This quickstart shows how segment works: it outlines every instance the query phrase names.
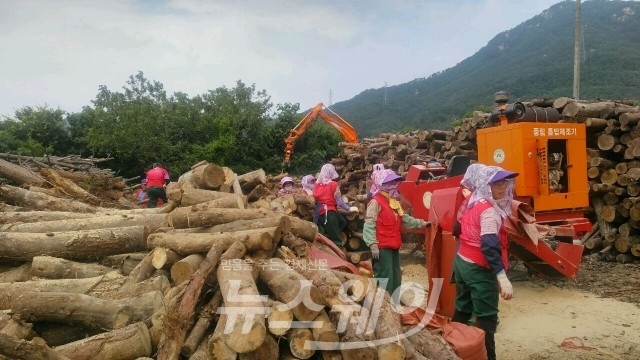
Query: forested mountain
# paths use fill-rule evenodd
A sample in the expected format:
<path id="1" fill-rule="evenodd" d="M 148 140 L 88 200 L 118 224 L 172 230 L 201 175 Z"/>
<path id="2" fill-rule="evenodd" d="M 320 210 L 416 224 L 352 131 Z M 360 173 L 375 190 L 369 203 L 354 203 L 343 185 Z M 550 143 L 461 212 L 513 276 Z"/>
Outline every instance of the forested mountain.
<path id="1" fill-rule="evenodd" d="M 512 29 L 499 34 L 476 53 L 453 67 L 425 78 L 386 88 L 366 90 L 349 100 L 334 104 L 332 108 L 357 128 L 362 137 L 382 132 L 412 129 L 447 128 L 454 119 L 479 106 L 490 106 L 494 92 L 502 90 L 508 91 L 514 100 L 527 100 L 535 98 L 553 98 L 572 95 L 575 14 L 576 6 L 575 1 L 563 1 Z M 640 2 L 595 0 L 582 3 L 583 45 L 582 53 L 580 97 L 584 99 L 602 98 L 607 99 L 640 99 Z"/>

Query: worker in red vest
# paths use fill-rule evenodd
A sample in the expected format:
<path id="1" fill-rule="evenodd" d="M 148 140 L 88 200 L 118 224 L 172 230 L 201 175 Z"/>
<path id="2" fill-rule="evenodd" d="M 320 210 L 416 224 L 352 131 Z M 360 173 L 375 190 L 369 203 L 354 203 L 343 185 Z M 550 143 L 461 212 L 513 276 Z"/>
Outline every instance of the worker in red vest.
<path id="1" fill-rule="evenodd" d="M 401 284 L 401 271 L 399 253 L 402 243 L 400 230 L 402 225 L 406 228 L 418 228 L 431 226 L 430 222 L 416 218 L 404 213 L 399 201 L 399 194 L 397 188 L 403 178 L 390 169 L 376 170 L 372 176 L 373 181 L 376 186 L 372 186 L 372 197 L 367 206 L 363 234 L 363 240 L 370 249 L 372 254 L 374 275 L 381 285 L 392 295 L 393 300 L 397 302 L 400 294 L 398 290 Z"/>
<path id="2" fill-rule="evenodd" d="M 342 229 L 346 224 L 346 220 L 336 211 L 339 205 L 344 211 L 355 212 L 359 211 L 357 207 L 350 207 L 343 201 L 338 182 L 334 181 L 339 177 L 333 164 L 325 164 L 321 169 L 320 173 L 313 188 L 313 195 L 316 201 L 317 210 L 318 215 L 317 222 L 319 232 L 334 242 L 338 247 L 342 249 L 343 245 L 340 238 L 340 233 Z"/>
<path id="3" fill-rule="evenodd" d="M 472 192 L 465 210 L 460 219 L 460 243 L 453 265 L 454 279 L 456 283 L 456 292 L 455 311 L 451 320 L 466 324 L 474 313 L 476 317 L 476 326 L 485 331 L 485 346 L 487 350 L 488 359 L 496 359 L 494 335 L 496 331 L 498 320 L 498 305 L 500 296 L 507 301 L 513 297 L 513 288 L 506 274 L 508 268 L 507 235 L 504 225 L 504 220 L 511 215 L 511 211 L 516 173 L 505 170 L 499 167 L 474 164 L 468 168 L 461 184 Z"/>
<path id="4" fill-rule="evenodd" d="M 147 187 L 147 195 L 149 199 L 148 206 L 149 208 L 153 208 L 157 207 L 158 203 L 158 199 L 162 199 L 164 203 L 168 202 L 166 195 L 166 187 L 170 180 L 168 171 L 165 168 L 161 167 L 160 163 L 157 162 L 153 164 L 153 168 L 146 173 Z"/>
<path id="5" fill-rule="evenodd" d="M 147 180 L 146 178 L 141 180 L 141 187 L 137 189 L 134 195 L 137 201 L 138 201 L 138 205 L 142 208 L 147 208 L 149 200 L 147 192 Z M 157 201 L 157 205 L 161 207 L 164 203 L 163 200 L 159 198 Z"/>

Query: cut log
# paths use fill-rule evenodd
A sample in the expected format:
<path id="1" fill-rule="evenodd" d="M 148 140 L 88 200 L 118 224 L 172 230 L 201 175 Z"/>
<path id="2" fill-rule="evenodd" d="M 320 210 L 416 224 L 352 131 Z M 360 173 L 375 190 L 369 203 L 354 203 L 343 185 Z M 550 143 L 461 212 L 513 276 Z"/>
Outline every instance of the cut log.
<path id="1" fill-rule="evenodd" d="M 456 360 L 460 359 L 448 343 L 444 339 L 442 336 L 433 334 L 427 329 L 423 329 L 407 338 L 419 353 L 430 359 Z M 404 332 L 410 331 L 412 327 L 404 326 Z"/>
<path id="2" fill-rule="evenodd" d="M 136 323 L 123 328 L 100 334 L 95 336 L 57 347 L 56 351 L 62 355 L 74 360 L 102 360 L 125 359 L 135 359 L 139 357 L 150 356 L 152 352 L 152 348 L 149 330 L 144 323 Z"/>
<path id="3" fill-rule="evenodd" d="M 184 344 L 181 351 L 183 355 L 188 356 L 193 355 L 198 347 L 199 349 L 199 344 L 203 343 L 203 339 L 212 322 L 214 316 L 218 308 L 222 303 L 222 295 L 219 290 L 214 295 L 204 308 L 200 312 L 198 319 L 185 340 Z M 206 347 L 206 341 L 204 341 L 205 345 Z"/>
<path id="4" fill-rule="evenodd" d="M 345 289 L 345 293 L 355 302 L 359 303 L 366 297 L 369 292 L 373 290 L 376 286 L 375 280 L 370 279 L 363 276 L 353 274 L 341 271 L 336 270 L 332 270 L 335 276 L 340 280 L 342 284 L 342 288 Z"/>
<path id="5" fill-rule="evenodd" d="M 130 322 L 138 322 L 147 320 L 157 311 L 163 307 L 163 293 L 160 291 L 151 291 L 136 297 L 126 298 L 116 300 L 119 304 L 130 307 L 132 310 Z"/>
<path id="6" fill-rule="evenodd" d="M 279 349 L 278 344 L 274 338 L 271 335 L 267 334 L 263 343 L 255 350 L 251 352 L 238 354 L 238 360 L 252 360 L 275 359 L 279 359 Z"/>
<path id="7" fill-rule="evenodd" d="M 185 205 L 187 202 L 185 204 L 185 197 L 183 194 L 183 201 L 181 211 L 195 212 L 199 211 L 203 211 L 207 209 L 224 208 L 228 208 L 245 209 L 247 206 L 247 198 L 243 195 L 232 194 L 228 194 L 229 196 L 222 197 L 214 200 L 210 200 L 205 202 L 201 201 L 189 206 Z"/>
<path id="8" fill-rule="evenodd" d="M 291 327 L 293 319 L 293 314 L 291 310 L 287 305 L 280 302 L 271 300 L 270 299 L 264 305 L 269 307 L 266 316 L 268 329 L 270 333 L 276 336 L 281 336 L 285 334 Z"/>
<path id="9" fill-rule="evenodd" d="M 289 348 L 291 352 L 296 358 L 301 359 L 307 359 L 315 354 L 316 350 L 305 346 L 306 343 L 314 340 L 311 330 L 304 328 L 293 328 L 287 336 L 289 340 Z"/>
<path id="10" fill-rule="evenodd" d="M 152 264 L 155 269 L 169 268 L 176 262 L 183 257 L 178 254 L 170 249 L 159 247 L 153 249 Z"/>
<path id="11" fill-rule="evenodd" d="M 276 227 L 280 227 L 282 233 L 285 234 L 291 232 L 291 221 L 289 217 L 278 213 L 277 215 L 268 217 L 248 220 L 238 220 L 223 224 L 207 227 L 187 229 L 180 229 L 169 231 L 167 233 L 218 233 L 267 228 Z"/>
<path id="12" fill-rule="evenodd" d="M 312 222 L 301 219 L 296 217 L 290 216 L 291 226 L 291 233 L 305 240 L 312 242 L 314 241 L 318 232 L 318 226 Z"/>
<path id="13" fill-rule="evenodd" d="M 90 293 L 105 299 L 116 300 L 126 298 L 139 296 L 146 293 L 154 291 L 159 291 L 165 294 L 171 286 L 169 280 L 164 276 L 160 276 L 145 280 L 139 283 L 129 284 L 110 291 L 96 291 L 92 289 Z"/>
<path id="14" fill-rule="evenodd" d="M 149 252 L 136 266 L 128 275 L 127 279 L 124 285 L 128 285 L 146 280 L 157 270 L 153 267 L 152 262 L 153 252 Z"/>
<path id="15" fill-rule="evenodd" d="M 263 169 L 258 169 L 238 176 L 238 180 L 243 192 L 248 193 L 259 184 L 264 184 L 268 181 L 265 173 Z"/>
<path id="16" fill-rule="evenodd" d="M 255 351 L 264 341 L 266 332 L 264 312 L 259 311 L 265 308 L 252 275 L 254 265 L 244 260 L 222 265 L 217 268 L 217 278 L 224 301 L 224 311 L 227 317 L 227 322 L 231 322 L 232 326 L 228 325 L 224 334 L 224 341 L 231 349 L 238 353 L 245 353 Z"/>
<path id="17" fill-rule="evenodd" d="M 12 269 L 0 272 L 0 283 L 11 282 L 21 282 L 25 281 L 30 280 L 31 276 L 31 263 L 27 262 L 19 266 L 11 268 Z"/>
<path id="18" fill-rule="evenodd" d="M 214 331 L 208 342 L 209 355 L 212 360 L 236 360 L 238 355 L 235 351 L 228 347 L 224 340 L 224 330 L 226 326 L 227 319 L 225 314 L 221 314 L 217 323 Z"/>
<path id="19" fill-rule="evenodd" d="M 32 276 L 51 279 L 65 279 L 90 278 L 106 274 L 112 270 L 111 268 L 93 263 L 83 263 L 47 256 L 37 256 L 33 258 L 30 270 Z"/>
<path id="20" fill-rule="evenodd" d="M 218 191 L 199 189 L 187 188 L 181 190 L 180 198 L 177 202 L 183 207 L 190 206 L 202 203 L 220 199 L 233 197 L 233 194 L 226 192 L 222 192 Z"/>
<path id="21" fill-rule="evenodd" d="M 35 185 L 40 186 L 44 185 L 46 181 L 43 177 L 27 168 L 19 165 L 14 164 L 3 159 L 0 159 L 0 176 L 10 180 L 14 182 L 18 185 Z"/>
<path id="22" fill-rule="evenodd" d="M 0 252 L 4 258 L 17 260 L 28 261 L 37 256 L 44 255 L 75 260 L 92 260 L 109 255 L 138 251 L 145 248 L 145 240 L 148 233 L 146 227 L 142 226 L 114 229 L 106 229 L 71 231 L 48 233 L 0 233 Z"/>
<path id="23" fill-rule="evenodd" d="M 399 314 L 393 308 L 389 293 L 379 287 L 376 291 L 376 301 L 373 303 L 376 305 L 380 304 L 378 315 L 375 312 L 371 314 L 371 319 L 376 319 L 374 324 L 369 323 L 368 328 L 375 326 L 375 337 L 382 342 L 377 348 L 379 359 L 392 359 L 401 360 L 405 359 L 405 349 L 400 337 L 403 333 Z M 390 339 L 395 341 L 388 342 Z"/>
<path id="24" fill-rule="evenodd" d="M 184 281 L 190 278 L 197 270 L 201 264 L 204 260 L 204 256 L 199 254 L 192 254 L 180 260 L 175 263 L 171 268 L 171 278 L 174 284 L 179 284 Z"/>
<path id="25" fill-rule="evenodd" d="M 260 209 L 222 209 L 216 208 L 195 212 L 186 211 L 187 208 L 178 208 L 170 213 L 168 217 L 168 221 L 170 225 L 177 229 L 210 226 L 221 224 L 243 219 L 256 219 L 266 217 L 273 214 L 273 212 Z"/>
<path id="26" fill-rule="evenodd" d="M 21 318 L 27 321 L 36 321 L 41 322 L 45 321 L 77 324 L 104 329 L 117 329 L 126 326 L 129 322 L 133 312 L 131 308 L 112 301 L 100 299 L 83 294 L 32 292 L 25 292 L 11 305 L 12 311 L 19 314 Z"/>
<path id="27" fill-rule="evenodd" d="M 130 227 L 133 226 L 147 226 L 150 234 L 154 232 L 159 228 L 167 226 L 166 215 L 162 214 L 135 214 L 131 215 L 117 215 L 93 216 L 90 221 L 83 219 L 76 219 L 44 221 L 35 223 L 17 224 L 7 224 L 0 227 L 0 231 L 14 232 L 43 233 L 69 231 Z"/>
<path id="28" fill-rule="evenodd" d="M 218 188 L 224 183 L 225 179 L 225 175 L 222 167 L 212 163 L 207 164 L 203 165 L 197 167 L 192 170 L 193 174 L 191 177 L 191 181 L 194 183 L 195 187 L 199 189 L 203 189 L 214 190 Z"/>
<path id="29" fill-rule="evenodd" d="M 84 218 L 84 219 L 94 217 L 94 214 L 59 211 L 4 211 L 0 213 L 0 224 L 23 223 L 29 223 L 50 221 L 59 220 L 64 220 Z"/>
<path id="30" fill-rule="evenodd" d="M 318 326 L 314 326 L 311 330 L 313 335 L 313 340 L 318 342 L 333 343 L 337 344 L 340 340 L 336 329 L 330 319 L 325 310 L 322 310 L 314 321 L 314 323 Z"/>
<path id="31" fill-rule="evenodd" d="M 247 201 L 250 202 L 254 202 L 270 194 L 270 192 L 264 185 L 260 184 L 256 185 L 247 196 Z"/>
<path id="32" fill-rule="evenodd" d="M 67 211 L 83 213 L 94 213 L 98 211 L 97 207 L 78 201 L 59 198 L 31 191 L 8 185 L 0 186 L 0 198 L 4 198 L 7 202 L 16 204 L 27 207 L 33 210 L 48 210 Z"/>
<path id="33" fill-rule="evenodd" d="M 37 335 L 32 328 L 32 324 L 19 319 L 20 317 L 16 316 L 10 318 L 4 326 L 0 329 L 0 334 L 4 334 L 12 336 L 21 339 L 30 340 Z"/>
<path id="34" fill-rule="evenodd" d="M 602 134 L 598 137 L 597 142 L 598 148 L 601 150 L 610 150 L 617 144 L 619 140 L 615 136 L 608 134 Z"/>
<path id="35" fill-rule="evenodd" d="M 260 279 L 271 291 L 278 301 L 289 304 L 296 319 L 303 321 L 312 321 L 317 317 L 320 310 L 324 307 L 322 298 L 317 288 L 312 283 L 290 267 L 282 259 L 272 258 L 261 264 L 259 273 Z M 303 302 L 298 297 L 301 293 L 311 301 Z"/>
<path id="36" fill-rule="evenodd" d="M 44 359 L 51 360 L 69 360 L 69 358 L 51 349 L 45 345 L 40 345 L 30 341 L 22 340 L 6 334 L 0 334 L 0 355 L 5 356 L 11 359 L 34 360 L 40 360 Z"/>
<path id="37" fill-rule="evenodd" d="M 192 254 L 207 253 L 213 244 L 223 243 L 229 246 L 236 241 L 240 241 L 244 243 L 249 251 L 264 250 L 270 250 L 273 245 L 273 239 L 278 228 L 262 228 L 264 229 L 246 230 L 223 233 L 186 233 L 182 234 L 178 233 L 173 234 L 167 233 L 159 233 L 150 235 L 147 242 L 149 247 L 161 247 L 170 249 L 183 256 Z"/>
<path id="38" fill-rule="evenodd" d="M 55 323 L 34 323 L 34 329 L 37 333 L 38 336 L 45 340 L 47 345 L 53 347 L 62 345 L 83 339 L 103 332 L 103 330 L 97 330 L 80 327 L 76 325 L 70 325 Z"/>
<path id="39" fill-rule="evenodd" d="M 172 360 L 178 358 L 185 340 L 188 326 L 190 326 L 194 314 L 194 310 L 198 302 L 204 286 L 205 282 L 210 286 L 214 286 L 217 282 L 217 278 L 214 275 L 219 263 L 233 259 L 241 258 L 246 253 L 246 248 L 242 242 L 236 242 L 229 246 L 223 243 L 217 243 L 212 246 L 200 267 L 188 284 L 184 291 L 179 303 L 169 308 L 165 322 L 164 330 L 158 348 L 158 360 Z"/>
<path id="40" fill-rule="evenodd" d="M 83 189 L 71 180 L 66 178 L 62 176 L 56 171 L 52 169 L 42 169 L 41 172 L 48 179 L 49 183 L 53 184 L 57 189 L 75 199 L 77 199 L 92 205 L 98 205 L 102 202 L 99 198 Z"/>

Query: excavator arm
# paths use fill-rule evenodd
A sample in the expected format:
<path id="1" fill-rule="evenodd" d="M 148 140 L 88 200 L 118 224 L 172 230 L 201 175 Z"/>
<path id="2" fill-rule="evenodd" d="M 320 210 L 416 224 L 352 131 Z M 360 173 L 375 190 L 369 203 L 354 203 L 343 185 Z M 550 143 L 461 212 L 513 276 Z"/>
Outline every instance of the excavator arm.
<path id="1" fill-rule="evenodd" d="M 358 143 L 358 137 L 357 132 L 353 126 L 337 114 L 328 108 L 324 107 L 323 103 L 318 103 L 308 114 L 304 116 L 298 124 L 291 130 L 289 135 L 285 140 L 285 155 L 284 162 L 285 166 L 289 164 L 291 155 L 293 151 L 296 142 L 299 137 L 303 135 L 305 131 L 319 119 L 322 119 L 338 131 L 345 139 L 349 143 Z"/>

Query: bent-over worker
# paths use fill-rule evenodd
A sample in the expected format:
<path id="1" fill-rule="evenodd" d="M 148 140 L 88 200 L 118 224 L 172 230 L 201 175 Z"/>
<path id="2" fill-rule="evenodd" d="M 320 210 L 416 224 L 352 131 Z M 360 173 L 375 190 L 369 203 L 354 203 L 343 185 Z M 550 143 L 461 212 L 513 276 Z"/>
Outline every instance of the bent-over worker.
<path id="1" fill-rule="evenodd" d="M 161 167 L 160 163 L 157 162 L 153 164 L 153 168 L 146 173 L 147 187 L 147 195 L 149 199 L 148 206 L 149 208 L 153 208 L 157 207 L 158 203 L 158 199 L 163 199 L 161 200 L 165 203 L 169 202 L 166 196 L 166 187 L 170 180 L 169 173 L 165 168 Z"/>
<path id="2" fill-rule="evenodd" d="M 325 164 L 322 167 L 313 189 L 313 195 L 316 201 L 316 206 L 319 207 L 319 217 L 317 223 L 319 232 L 334 242 L 340 248 L 344 248 L 340 238 L 340 233 L 347 221 L 337 212 L 337 206 L 340 206 L 344 211 L 355 212 L 359 211 L 357 207 L 350 207 L 343 201 L 338 182 L 333 180 L 339 177 L 333 164 Z"/>

